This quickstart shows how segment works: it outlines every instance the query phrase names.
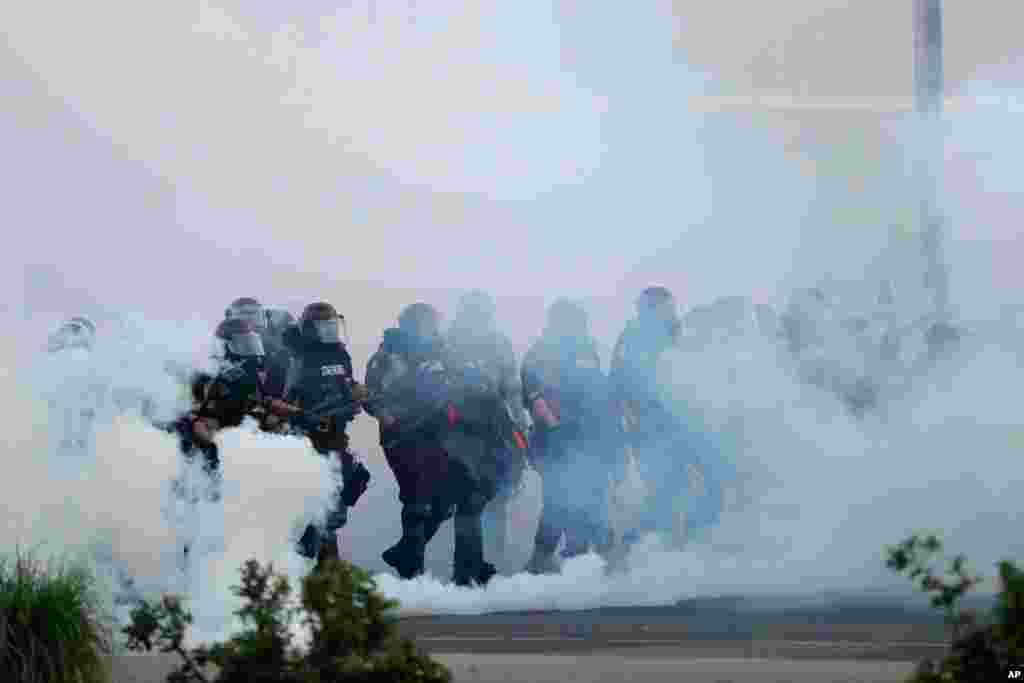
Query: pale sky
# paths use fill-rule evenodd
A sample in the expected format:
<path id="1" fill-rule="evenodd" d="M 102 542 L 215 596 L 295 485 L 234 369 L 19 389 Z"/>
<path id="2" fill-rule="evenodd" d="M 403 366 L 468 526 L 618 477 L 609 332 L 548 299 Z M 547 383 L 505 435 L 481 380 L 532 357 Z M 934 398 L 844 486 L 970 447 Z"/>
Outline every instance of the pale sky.
<path id="1" fill-rule="evenodd" d="M 172 308 L 185 298 L 212 316 L 243 289 L 271 299 L 305 299 L 318 272 L 359 297 L 341 306 L 365 319 L 365 287 L 428 291 L 483 286 L 503 296 L 548 300 L 558 293 L 614 299 L 621 319 L 635 290 L 657 279 L 699 300 L 721 293 L 773 293 L 802 272 L 795 254 L 810 249 L 797 225 L 815 191 L 801 167 L 780 150 L 795 128 L 826 143 L 845 142 L 845 124 L 825 113 L 793 115 L 760 129 L 700 116 L 687 109 L 687 98 L 709 92 L 787 91 L 807 95 L 889 96 L 910 90 L 910 2 L 825 0 L 689 2 L 587 3 L 383 2 L 303 3 L 301 9 L 270 2 L 63 4 L 57 21 L 53 3 L 8 3 L 0 12 L 6 47 L 0 54 L 6 105 L 0 115 L 6 219 L 17 238 L 7 256 L 12 290 L 22 263 L 57 263 L 68 286 L 104 300 Z M 947 73 L 951 89 L 980 68 L 1008 59 L 1017 49 L 1018 2 L 946 2 Z M 1018 221 L 995 221 L 989 232 L 1019 244 Z"/>

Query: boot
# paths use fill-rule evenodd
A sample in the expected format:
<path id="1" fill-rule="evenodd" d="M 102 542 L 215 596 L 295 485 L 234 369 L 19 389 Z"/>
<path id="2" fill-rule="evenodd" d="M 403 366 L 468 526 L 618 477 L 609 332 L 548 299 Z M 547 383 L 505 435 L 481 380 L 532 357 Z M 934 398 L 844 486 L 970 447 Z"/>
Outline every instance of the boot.
<path id="1" fill-rule="evenodd" d="M 403 531 L 400 540 L 393 546 L 384 551 L 381 558 L 397 572 L 400 578 L 408 580 L 420 575 L 424 572 L 425 552 L 427 538 L 426 534 L 432 515 L 431 505 L 419 504 L 405 504 L 401 513 Z"/>
<path id="2" fill-rule="evenodd" d="M 536 544 L 530 559 L 524 568 L 525 572 L 536 575 L 551 574 L 556 574 L 560 573 L 560 566 L 555 555 L 555 549 L 538 544 Z"/>
<path id="3" fill-rule="evenodd" d="M 455 541 L 453 583 L 460 586 L 485 585 L 496 573 L 496 568 L 491 564 L 484 561 L 483 550 L 482 523 L 480 514 L 457 513 L 455 517 Z"/>
<path id="4" fill-rule="evenodd" d="M 297 544 L 296 550 L 299 555 L 307 559 L 315 559 L 318 557 L 320 548 L 322 542 L 321 533 L 317 527 L 313 524 L 309 524 L 305 529 Z"/>
<path id="5" fill-rule="evenodd" d="M 558 513 L 557 508 L 546 501 L 543 509 L 534 540 L 534 549 L 530 559 L 524 567 L 524 571 L 531 574 L 556 574 L 561 572 L 560 563 L 555 555 L 560 540 L 563 534 L 564 519 Z"/>
<path id="6" fill-rule="evenodd" d="M 565 546 L 560 554 L 563 560 L 577 557 L 586 554 L 590 547 L 584 534 L 571 532 L 566 532 L 566 542 Z"/>

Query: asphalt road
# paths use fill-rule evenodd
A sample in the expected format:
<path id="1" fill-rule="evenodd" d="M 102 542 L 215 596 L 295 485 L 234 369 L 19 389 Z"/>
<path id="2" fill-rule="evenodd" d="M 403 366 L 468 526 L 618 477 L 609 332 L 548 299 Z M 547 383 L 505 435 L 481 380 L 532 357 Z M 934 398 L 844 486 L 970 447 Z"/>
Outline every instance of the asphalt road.
<path id="1" fill-rule="evenodd" d="M 740 600 L 717 599 L 664 607 L 607 608 L 572 612 L 524 612 L 466 616 L 444 615 L 403 618 L 399 629 L 451 669 L 456 681 L 576 681 L 620 681 L 709 683 L 785 681 L 794 682 L 863 681 L 876 683 L 905 680 L 920 659 L 942 656 L 948 634 L 939 613 L 897 604 L 837 603 L 812 606 L 753 606 Z M 176 662 L 172 657 L 115 657 L 113 683 L 160 683 Z"/>
<path id="2" fill-rule="evenodd" d="M 575 683 L 627 681 L 631 683 L 796 683 L 894 683 L 905 680 L 915 667 L 911 662 L 815 659 L 811 660 L 700 658 L 667 657 L 662 655 L 623 657 L 610 653 L 571 656 L 561 655 L 520 655 L 444 653 L 433 655 L 451 670 L 455 683 L 474 682 Z M 115 660 L 112 673 L 112 683 L 163 683 L 176 664 L 173 658 L 165 655 L 120 657 Z"/>
<path id="3" fill-rule="evenodd" d="M 415 639 L 423 648 L 434 653 L 556 654 L 610 653 L 628 656 L 647 656 L 801 659 L 842 659 L 914 661 L 942 653 L 949 636 L 940 614 L 923 609 L 889 604 L 835 604 L 812 607 L 771 607 L 753 608 L 731 601 L 705 601 L 674 606 L 614 608 L 566 612 L 527 612 L 466 616 L 429 616 L 402 619 L 400 627 L 404 634 Z"/>

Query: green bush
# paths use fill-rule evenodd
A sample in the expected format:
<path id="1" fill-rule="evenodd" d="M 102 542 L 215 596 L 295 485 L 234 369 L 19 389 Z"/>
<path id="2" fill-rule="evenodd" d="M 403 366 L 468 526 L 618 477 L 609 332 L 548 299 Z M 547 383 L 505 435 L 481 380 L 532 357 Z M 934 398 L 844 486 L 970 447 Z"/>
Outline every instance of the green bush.
<path id="1" fill-rule="evenodd" d="M 913 536 L 896 546 L 888 548 L 887 567 L 917 581 L 924 592 L 933 594 L 931 604 L 945 611 L 947 620 L 953 628 L 950 652 L 938 662 L 927 660 L 921 663 L 911 681 L 915 683 L 932 683 L 954 681 L 985 681 L 1005 679 L 1010 668 L 1024 664 L 1024 572 L 1009 560 L 998 563 L 999 589 L 993 611 L 987 617 L 961 608 L 960 601 L 983 578 L 966 570 L 966 557 L 958 555 L 949 562 L 949 568 L 941 575 L 934 570 L 942 543 L 934 536 L 925 537 Z"/>
<path id="2" fill-rule="evenodd" d="M 245 602 L 235 613 L 241 620 L 245 629 L 225 643 L 188 649 L 183 644 L 192 616 L 175 596 L 165 596 L 159 604 L 143 602 L 132 612 L 132 623 L 124 629 L 130 650 L 176 652 L 184 661 L 179 669 L 168 676 L 168 683 L 249 683 L 408 682 L 450 683 L 451 672 L 416 649 L 411 641 L 399 637 L 393 612 L 398 604 L 381 597 L 368 573 L 348 563 L 335 560 L 303 580 L 299 606 L 293 604 L 288 579 L 252 559 L 241 568 L 241 584 L 232 591 Z M 312 637 L 305 652 L 294 645 L 290 628 L 300 614 Z M 209 672 L 211 664 L 217 672 L 215 678 Z"/>
<path id="3" fill-rule="evenodd" d="M 28 683 L 62 683 L 69 680 L 78 683 L 105 683 L 109 677 L 108 658 L 112 645 L 112 633 L 105 615 L 96 577 L 85 564 L 62 561 L 41 562 L 30 555 L 22 555 L 19 550 L 13 559 L 0 559 L 0 680 Z"/>

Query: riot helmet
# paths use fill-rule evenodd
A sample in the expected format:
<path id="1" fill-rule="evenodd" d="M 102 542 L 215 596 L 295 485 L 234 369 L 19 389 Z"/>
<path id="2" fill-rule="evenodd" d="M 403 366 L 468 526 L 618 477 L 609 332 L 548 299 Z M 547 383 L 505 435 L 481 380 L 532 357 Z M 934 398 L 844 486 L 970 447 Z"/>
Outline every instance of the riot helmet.
<path id="1" fill-rule="evenodd" d="M 216 330 L 216 337 L 224 342 L 226 357 L 230 360 L 263 360 L 265 353 L 262 338 L 255 327 L 250 321 L 239 318 L 234 318 L 223 321 Z"/>
<path id="2" fill-rule="evenodd" d="M 263 306 L 257 299 L 249 297 L 242 297 L 233 301 L 225 311 L 225 320 L 240 319 L 250 322 L 258 332 L 263 332 L 267 326 L 267 317 Z"/>
<path id="3" fill-rule="evenodd" d="M 441 320 L 441 315 L 433 306 L 420 302 L 407 306 L 400 314 L 398 318 L 399 328 L 411 336 L 420 339 L 432 339 L 440 336 Z"/>
<path id="4" fill-rule="evenodd" d="M 639 318 L 644 321 L 655 320 L 669 324 L 673 324 L 678 320 L 677 303 L 673 294 L 666 287 L 654 286 L 642 291 L 635 304 Z"/>
<path id="5" fill-rule="evenodd" d="M 555 339 L 579 339 L 589 335 L 589 316 L 581 304 L 566 298 L 559 298 L 548 307 L 546 317 L 545 336 Z"/>
<path id="6" fill-rule="evenodd" d="M 642 329 L 659 337 L 664 335 L 668 338 L 678 340 L 682 332 L 682 324 L 677 309 L 677 303 L 673 294 L 665 287 L 656 286 L 645 289 L 638 298 L 635 303 L 637 314 L 637 321 Z"/>
<path id="7" fill-rule="evenodd" d="M 481 290 L 471 290 L 461 296 L 458 302 L 453 327 L 473 332 L 488 332 L 494 329 L 496 317 L 496 306 L 492 297 L 487 293 Z"/>
<path id="8" fill-rule="evenodd" d="M 345 320 L 331 304 L 324 302 L 318 302 L 309 305 L 304 309 L 298 324 L 303 338 L 308 342 L 316 343 L 325 345 L 348 344 L 348 335 Z"/>

